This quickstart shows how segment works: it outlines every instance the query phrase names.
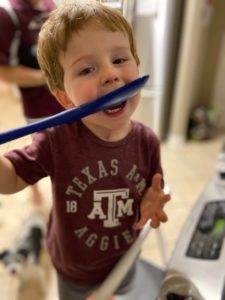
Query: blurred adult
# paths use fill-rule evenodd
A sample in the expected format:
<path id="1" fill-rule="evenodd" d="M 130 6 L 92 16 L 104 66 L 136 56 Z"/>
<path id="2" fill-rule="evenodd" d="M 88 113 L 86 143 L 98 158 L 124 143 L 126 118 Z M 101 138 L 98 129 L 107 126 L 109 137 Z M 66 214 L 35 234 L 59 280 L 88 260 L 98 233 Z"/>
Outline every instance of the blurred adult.
<path id="1" fill-rule="evenodd" d="M 55 7 L 53 0 L 0 0 L 0 79 L 9 83 L 17 85 L 20 91 L 24 115 L 28 123 L 32 122 L 45 117 L 61 112 L 63 108 L 55 99 L 48 89 L 43 72 L 40 69 L 36 57 L 36 47 L 39 32 L 43 23 L 47 18 L 52 9 Z M 35 202 L 40 202 L 42 196 L 35 185 L 32 188 L 32 196 Z"/>

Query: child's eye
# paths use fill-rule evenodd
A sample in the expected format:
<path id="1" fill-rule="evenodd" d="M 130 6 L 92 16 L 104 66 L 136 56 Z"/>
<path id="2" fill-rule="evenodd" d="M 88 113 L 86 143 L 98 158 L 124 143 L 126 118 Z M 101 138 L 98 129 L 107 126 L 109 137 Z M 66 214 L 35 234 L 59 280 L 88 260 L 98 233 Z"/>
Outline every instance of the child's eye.
<path id="1" fill-rule="evenodd" d="M 80 71 L 79 74 L 80 76 L 84 76 L 89 74 L 94 71 L 94 68 L 93 67 L 90 67 L 86 68 Z"/>
<path id="2" fill-rule="evenodd" d="M 114 60 L 113 63 L 114 64 L 121 64 L 125 62 L 126 61 L 128 60 L 124 58 L 118 58 Z"/>

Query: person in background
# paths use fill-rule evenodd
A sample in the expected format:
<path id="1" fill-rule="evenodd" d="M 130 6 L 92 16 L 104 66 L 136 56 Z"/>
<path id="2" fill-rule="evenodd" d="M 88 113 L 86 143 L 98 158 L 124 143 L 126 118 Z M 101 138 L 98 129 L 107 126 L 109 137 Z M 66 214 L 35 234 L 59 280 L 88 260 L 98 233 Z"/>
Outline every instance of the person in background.
<path id="1" fill-rule="evenodd" d="M 50 256 L 57 273 L 59 296 L 59 300 L 79 300 L 94 299 L 95 292 L 116 264 L 135 241 L 144 225 L 151 219 L 150 225 L 154 228 L 167 221 L 167 216 L 164 210 L 165 203 L 170 200 L 170 195 L 163 192 L 163 174 L 160 157 L 160 142 L 151 129 L 131 118 L 140 100 L 140 92 L 123 102 L 106 110 L 88 116 L 77 121 L 47 129 L 35 134 L 31 143 L 21 149 L 9 151 L 0 157 L 0 180 L 0 193 L 9 194 L 17 192 L 47 176 L 51 178 L 53 193 L 53 203 L 48 224 L 46 240 Z M 68 0 L 63 2 L 52 12 L 40 31 L 37 51 L 39 64 L 46 76 L 50 89 L 60 103 L 67 109 L 81 105 L 106 94 L 133 81 L 139 77 L 139 62 L 132 30 L 129 24 L 119 11 L 92 0 Z M 131 288 L 135 272 L 135 262 L 114 294 L 124 294 Z"/>
<path id="2" fill-rule="evenodd" d="M 58 102 L 50 92 L 46 84 L 45 76 L 39 67 L 37 60 L 36 53 L 38 34 L 43 23 L 47 18 L 49 13 L 55 6 L 53 0 L 0 0 L 0 79 L 11 84 L 15 84 L 19 87 L 25 119 L 28 123 L 36 121 L 40 119 L 63 111 L 63 107 Z M 42 201 L 42 196 L 36 184 L 31 187 L 32 196 L 33 203 L 40 204 Z"/>

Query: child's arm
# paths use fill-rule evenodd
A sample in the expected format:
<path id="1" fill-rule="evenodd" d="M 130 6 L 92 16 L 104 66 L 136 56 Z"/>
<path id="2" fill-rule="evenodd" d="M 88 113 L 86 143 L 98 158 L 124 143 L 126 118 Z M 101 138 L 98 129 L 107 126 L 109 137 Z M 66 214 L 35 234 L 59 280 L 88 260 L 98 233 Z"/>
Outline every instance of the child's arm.
<path id="1" fill-rule="evenodd" d="M 19 65 L 21 66 L 0 66 L 0 79 L 9 83 L 15 84 L 19 86 L 20 87 L 34 87 L 41 86 L 46 84 L 46 81 L 44 75 L 42 71 L 38 69 L 35 69 L 23 66 Z"/>
<path id="2" fill-rule="evenodd" d="M 6 158 L 2 156 L 0 158 L 0 193 L 3 194 L 10 194 L 15 193 L 25 188 L 25 187 L 29 185 L 24 181 L 16 174 L 13 164 Z"/>
<path id="3" fill-rule="evenodd" d="M 160 223 L 162 222 L 166 222 L 168 218 L 167 217 L 166 213 L 164 212 L 163 208 L 166 202 L 170 201 L 170 196 L 169 194 L 165 194 L 161 186 L 162 176 L 161 174 L 155 174 L 152 180 L 152 184 L 150 188 L 148 188 L 143 197 L 141 202 L 140 213 L 141 216 L 140 219 L 136 225 L 136 229 L 141 229 L 150 218 L 151 220 L 151 224 L 150 222 L 151 227 L 155 228 L 159 227 Z"/>

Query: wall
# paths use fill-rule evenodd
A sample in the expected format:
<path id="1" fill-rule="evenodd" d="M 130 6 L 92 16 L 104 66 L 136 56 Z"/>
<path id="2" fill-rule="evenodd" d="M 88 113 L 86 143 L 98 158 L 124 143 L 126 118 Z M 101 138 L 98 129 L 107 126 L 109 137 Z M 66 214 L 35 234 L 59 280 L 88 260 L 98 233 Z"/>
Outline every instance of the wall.
<path id="1" fill-rule="evenodd" d="M 186 140 L 186 135 L 190 111 L 199 99 L 199 89 L 202 79 L 202 70 L 205 63 L 204 57 L 207 48 L 212 9 L 209 5 L 207 5 L 205 0 L 186 0 L 185 12 L 183 22 L 183 27 L 181 39 L 181 43 L 178 60 L 178 65 L 176 73 L 176 77 L 173 96 L 173 103 L 172 112 L 170 118 L 170 124 L 168 134 L 168 143 L 175 144 L 184 143 Z"/>
<path id="2" fill-rule="evenodd" d="M 168 137 L 168 142 L 172 144 L 181 143 L 185 142 L 188 123 L 190 113 L 193 107 L 197 105 L 202 104 L 207 106 L 214 103 L 218 106 L 217 128 L 225 128 L 224 112 L 225 114 L 225 86 L 224 82 L 225 74 L 225 36 L 224 38 L 225 22 L 224 14 L 225 8 L 225 0 L 201 0 L 197 1 L 193 0 L 187 0 L 186 5 L 184 23 L 183 29 L 181 50 L 179 56 L 179 63 L 177 71 L 176 85 L 174 89 L 172 113 L 170 119 L 170 125 Z"/>
<path id="3" fill-rule="evenodd" d="M 225 11 L 225 0 L 216 0 L 215 3 L 215 10 L 213 15 L 212 22 L 209 34 L 208 45 L 205 57 L 205 64 L 203 70 L 202 83 L 200 87 L 201 91 L 200 96 L 199 94 L 200 102 L 203 104 L 209 105 L 210 103 L 215 104 L 218 110 L 217 126 L 221 129 L 225 129 L 225 68 L 225 19 L 224 15 Z"/>

